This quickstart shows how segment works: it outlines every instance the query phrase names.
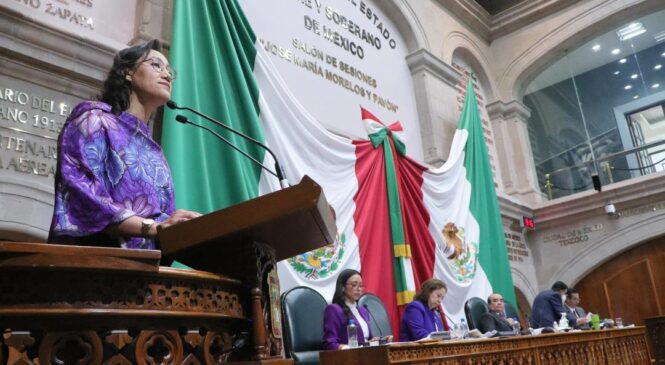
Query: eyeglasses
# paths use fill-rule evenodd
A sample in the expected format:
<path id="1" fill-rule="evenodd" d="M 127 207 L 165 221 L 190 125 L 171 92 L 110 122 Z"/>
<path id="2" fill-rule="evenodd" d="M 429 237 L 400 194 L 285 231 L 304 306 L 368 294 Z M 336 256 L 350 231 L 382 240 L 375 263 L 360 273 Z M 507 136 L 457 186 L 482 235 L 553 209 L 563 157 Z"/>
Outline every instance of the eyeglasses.
<path id="1" fill-rule="evenodd" d="M 156 72 L 161 73 L 168 72 L 172 81 L 176 79 L 177 74 L 175 70 L 164 64 L 162 60 L 158 58 L 150 58 L 143 61 L 141 62 L 148 62 L 149 64 Z"/>
<path id="2" fill-rule="evenodd" d="M 345 285 L 350 285 L 353 289 L 360 288 L 360 289 L 364 289 L 365 285 L 364 287 L 363 283 L 351 282 L 352 283 L 348 283 Z"/>

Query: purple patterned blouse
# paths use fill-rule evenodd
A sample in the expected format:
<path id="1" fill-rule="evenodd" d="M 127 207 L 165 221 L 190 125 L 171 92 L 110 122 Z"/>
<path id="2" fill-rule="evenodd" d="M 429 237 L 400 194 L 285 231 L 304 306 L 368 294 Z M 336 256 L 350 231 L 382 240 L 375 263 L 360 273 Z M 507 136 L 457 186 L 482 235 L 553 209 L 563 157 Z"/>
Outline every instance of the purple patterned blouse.
<path id="1" fill-rule="evenodd" d="M 162 221 L 174 212 L 174 190 L 170 170 L 161 148 L 152 138 L 147 124 L 125 111 L 117 115 L 111 113 L 111 106 L 106 103 L 87 101 L 77 105 L 68 118 L 60 134 L 58 144 L 58 164 L 55 179 L 55 197 L 54 212 L 48 241 L 54 243 L 119 247 L 137 249 L 156 249 L 154 240 L 141 237 L 116 237 L 103 233 L 105 228 L 135 215 Z"/>

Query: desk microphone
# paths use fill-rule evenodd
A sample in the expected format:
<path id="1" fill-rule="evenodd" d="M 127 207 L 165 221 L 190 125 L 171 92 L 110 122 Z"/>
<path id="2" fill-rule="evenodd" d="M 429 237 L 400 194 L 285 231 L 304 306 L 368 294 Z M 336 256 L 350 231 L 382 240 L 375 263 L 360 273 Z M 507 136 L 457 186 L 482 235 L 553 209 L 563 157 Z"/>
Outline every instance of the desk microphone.
<path id="1" fill-rule="evenodd" d="M 368 305 L 367 304 L 363 304 L 363 306 L 368 312 L 379 332 L 379 337 L 383 337 L 381 328 L 369 309 Z"/>
<path id="2" fill-rule="evenodd" d="M 266 167 L 259 161 L 252 156 L 247 153 L 236 146 L 223 136 L 208 127 L 191 122 L 188 118 L 183 115 L 177 115 L 175 119 L 179 122 L 185 124 L 189 124 L 205 130 L 211 133 L 215 136 L 240 153 L 258 165 L 272 175 L 279 179 L 278 173 L 277 174 Z"/>
<path id="3" fill-rule="evenodd" d="M 183 110 L 187 110 L 219 126 L 245 139 L 262 148 L 272 156 L 275 162 L 275 173 L 272 174 L 277 177 L 282 188 L 285 188 L 289 186 L 288 181 L 284 178 L 284 174 L 276 156 L 270 148 L 261 142 L 207 115 L 193 108 L 178 106 L 173 100 L 169 100 L 166 104 L 169 109 L 176 110 L 174 109 Z M 248 154 L 244 153 L 242 154 L 248 157 Z M 256 159 L 252 158 L 251 159 L 256 162 Z M 189 124 L 196 125 L 193 122 Z M 231 143 L 225 140 L 227 144 Z M 236 150 L 240 151 L 237 147 Z M 209 128 L 208 130 L 212 132 Z"/>
<path id="4" fill-rule="evenodd" d="M 443 314 L 446 318 L 448 322 L 450 322 L 453 326 L 457 326 L 457 325 L 445 312 L 445 311 L 440 310 L 438 306 L 437 308 L 434 309 L 434 310 L 439 313 L 443 313 Z"/>

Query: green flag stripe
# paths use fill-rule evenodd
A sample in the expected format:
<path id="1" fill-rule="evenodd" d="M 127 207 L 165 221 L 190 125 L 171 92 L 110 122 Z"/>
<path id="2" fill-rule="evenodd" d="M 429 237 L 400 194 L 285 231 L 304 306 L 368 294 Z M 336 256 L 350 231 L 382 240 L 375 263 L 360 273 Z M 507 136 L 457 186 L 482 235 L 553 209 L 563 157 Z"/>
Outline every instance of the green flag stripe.
<path id="1" fill-rule="evenodd" d="M 399 193 L 394 158 L 389 140 L 387 137 L 383 142 L 384 155 L 385 161 L 386 179 L 388 195 L 389 215 L 390 219 L 391 233 L 392 241 L 393 245 L 401 245 L 405 244 L 405 239 Z"/>
<path id="2" fill-rule="evenodd" d="M 383 148 L 387 190 L 389 221 L 390 226 L 393 257 L 393 266 L 395 286 L 398 305 L 403 305 L 408 303 L 413 295 L 409 292 L 407 276 L 408 277 L 406 260 L 409 260 L 411 255 L 409 247 L 405 241 L 404 225 L 402 212 L 401 208 L 395 160 L 391 143 L 393 139 L 388 128 L 384 128 L 374 133 L 368 135 L 375 149 L 381 144 Z"/>
<path id="3" fill-rule="evenodd" d="M 506 300 L 516 305 L 511 272 L 507 254 L 505 239 L 499 207 L 484 137 L 477 103 L 473 87 L 473 82 L 470 78 L 468 85 L 464 104 L 458 128 L 468 131 L 468 138 L 466 144 L 464 165 L 466 169 L 467 178 L 472 187 L 470 206 L 470 211 L 478 223 L 480 231 L 479 246 L 480 255 L 479 262 L 486 274 L 494 291 L 502 294 Z"/>
<path id="4" fill-rule="evenodd" d="M 191 106 L 261 141 L 265 141 L 259 121 L 259 87 L 252 73 L 256 56 L 255 35 L 236 0 L 203 0 L 199 1 L 174 1 L 172 46 L 170 52 L 171 66 L 178 71 L 178 79 L 173 82 L 172 98 L 180 105 Z M 169 160 L 175 184 L 178 207 L 207 213 L 257 196 L 260 168 L 207 132 L 193 127 L 176 124 L 174 120 L 177 114 L 184 114 L 192 120 L 212 128 L 261 162 L 264 156 L 263 150 L 244 140 L 187 112 L 165 110 L 162 143 L 166 155 Z"/>

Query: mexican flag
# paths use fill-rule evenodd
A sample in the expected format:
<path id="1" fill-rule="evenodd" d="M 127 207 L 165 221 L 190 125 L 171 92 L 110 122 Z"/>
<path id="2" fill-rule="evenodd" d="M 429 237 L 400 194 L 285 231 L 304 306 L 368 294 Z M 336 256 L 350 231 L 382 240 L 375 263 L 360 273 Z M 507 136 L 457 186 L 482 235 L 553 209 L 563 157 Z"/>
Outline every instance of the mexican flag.
<path id="1" fill-rule="evenodd" d="M 394 334 L 398 333 L 400 313 L 424 280 L 435 276 L 447 283 L 449 291 L 444 302 L 445 311 L 456 322 L 463 317 L 463 304 L 470 296 L 484 297 L 497 290 L 514 303 L 512 284 L 494 186 L 471 81 L 449 159 L 440 169 L 425 166 L 409 158 L 403 139 L 404 131 L 398 121 L 381 121 L 368 110 L 359 110 L 358 122 L 365 126 L 368 139 L 350 140 L 331 133 L 320 125 L 298 101 L 280 76 L 266 52 L 259 46 L 250 26 L 236 0 L 174 1 L 173 39 L 170 55 L 171 66 L 178 71 L 171 98 L 179 104 L 195 108 L 269 145 L 281 163 L 291 184 L 297 184 L 305 173 L 319 183 L 337 214 L 338 238 L 329 245 L 278 263 L 278 271 L 282 292 L 300 284 L 315 288 L 328 300 L 332 299 L 337 273 L 346 267 L 361 270 L 366 291 L 376 294 L 383 300 L 391 319 Z M 176 112 L 165 110 L 162 143 L 174 176 L 177 207 L 208 213 L 277 189 L 279 185 L 275 178 L 205 131 L 174 123 Z M 192 120 L 215 130 L 272 170 L 273 165 L 268 154 L 243 140 L 190 114 L 184 113 Z M 449 242 L 443 239 L 442 230 L 447 223 L 455 224 L 461 246 L 451 259 Z M 355 104 L 341 107 L 358 108 Z"/>

